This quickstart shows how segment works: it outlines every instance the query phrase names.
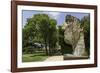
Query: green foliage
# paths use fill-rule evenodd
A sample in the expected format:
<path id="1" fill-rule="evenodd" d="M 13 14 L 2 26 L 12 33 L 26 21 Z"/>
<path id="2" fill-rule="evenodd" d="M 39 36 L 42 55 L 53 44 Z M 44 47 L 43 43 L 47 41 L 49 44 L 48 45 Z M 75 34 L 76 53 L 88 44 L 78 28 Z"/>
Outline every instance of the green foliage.
<path id="1" fill-rule="evenodd" d="M 48 55 L 50 50 L 48 50 L 47 47 L 49 47 L 49 49 L 52 48 L 51 50 L 54 49 L 55 49 L 56 43 L 57 42 L 56 37 L 57 39 L 56 34 L 56 24 L 57 24 L 56 20 L 52 19 L 46 14 L 36 14 L 31 18 L 30 18 L 27 20 L 27 24 L 24 26 L 23 31 L 23 48 L 28 47 L 26 46 L 30 46 L 35 43 L 41 43 L 45 45 L 46 54 Z M 30 43 L 31 41 L 31 45 Z"/>
<path id="2" fill-rule="evenodd" d="M 22 33 L 23 37 L 22 35 L 23 39 L 23 48 L 28 46 L 30 41 L 33 41 L 31 40 L 35 37 L 36 31 L 35 25 L 32 21 L 32 19 L 28 19 L 28 23 L 26 24 L 22 30 Z"/>
<path id="3" fill-rule="evenodd" d="M 86 50 L 89 56 L 90 52 L 90 16 L 85 16 L 81 21 L 81 28 L 83 28 L 84 35 L 85 45 Z"/>
<path id="4" fill-rule="evenodd" d="M 57 33 L 56 24 L 57 24 L 56 20 L 52 19 L 50 19 L 50 23 L 48 24 L 50 24 L 49 29 L 48 39 L 49 49 L 49 55 L 54 55 L 56 48 L 57 37 Z"/>
<path id="5" fill-rule="evenodd" d="M 64 42 L 62 45 L 62 50 L 63 54 L 73 54 L 73 52 L 72 45 L 69 45 Z"/>
<path id="6" fill-rule="evenodd" d="M 64 38 L 64 29 L 62 29 L 62 26 L 59 26 L 59 43 L 61 46 L 61 50 L 62 54 L 68 54 L 66 53 L 71 54 L 72 54 L 72 50 L 73 52 L 72 47 L 72 46 L 65 43 Z"/>
<path id="7" fill-rule="evenodd" d="M 57 27 L 59 28 L 59 44 L 62 45 L 64 41 L 64 29 L 62 29 L 62 26 Z"/>

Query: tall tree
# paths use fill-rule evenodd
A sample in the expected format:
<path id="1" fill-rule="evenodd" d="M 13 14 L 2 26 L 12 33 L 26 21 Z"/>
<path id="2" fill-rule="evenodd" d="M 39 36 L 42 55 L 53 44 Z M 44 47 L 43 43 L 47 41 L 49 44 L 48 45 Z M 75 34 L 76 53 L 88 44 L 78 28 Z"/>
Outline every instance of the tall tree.
<path id="1" fill-rule="evenodd" d="M 49 29 L 48 39 L 49 49 L 49 54 L 52 55 L 55 53 L 57 40 L 57 31 L 56 24 L 57 24 L 56 20 L 52 19 L 49 20 L 49 26 L 50 24 Z"/>
<path id="2" fill-rule="evenodd" d="M 27 50 L 25 48 L 25 47 L 28 48 L 31 44 L 32 46 L 33 39 L 35 36 L 36 32 L 34 31 L 36 31 L 35 24 L 34 24 L 32 19 L 30 17 L 28 20 L 27 18 L 27 23 L 26 24 L 23 28 L 22 30 L 22 34 L 23 40 L 22 39 L 23 45 L 23 51 Z"/>
<path id="3" fill-rule="evenodd" d="M 59 41 L 58 39 L 59 43 L 60 47 L 61 45 L 61 50 L 62 56 L 64 53 L 63 49 L 67 48 L 63 45 L 65 45 L 64 42 L 64 29 L 62 29 L 62 26 L 58 26 L 59 37 L 58 35 Z"/>
<path id="4" fill-rule="evenodd" d="M 89 49 L 90 51 L 90 16 L 88 15 L 89 16 L 84 16 L 81 21 L 81 28 L 83 28 L 84 35 L 85 45 L 86 50 L 89 56 L 90 52 Z"/>
<path id="5" fill-rule="evenodd" d="M 35 14 L 33 17 L 28 19 L 27 23 L 23 29 L 23 34 L 25 32 L 24 36 L 25 34 L 27 37 L 28 42 L 30 38 L 32 41 L 33 39 L 33 43 L 36 42 L 41 43 L 45 45 L 46 54 L 49 55 L 49 51 L 51 51 L 48 49 L 55 47 L 56 41 L 56 23 L 57 25 L 56 20 L 52 19 L 46 14 Z M 24 40 L 25 42 L 26 37 Z"/>
<path id="6" fill-rule="evenodd" d="M 38 26 L 39 24 L 39 31 L 41 34 L 44 41 L 46 52 L 47 56 L 49 54 L 48 49 L 48 40 L 49 28 L 49 16 L 45 14 L 39 14 L 41 15 L 37 15 L 39 19 L 40 24 L 39 22 Z"/>

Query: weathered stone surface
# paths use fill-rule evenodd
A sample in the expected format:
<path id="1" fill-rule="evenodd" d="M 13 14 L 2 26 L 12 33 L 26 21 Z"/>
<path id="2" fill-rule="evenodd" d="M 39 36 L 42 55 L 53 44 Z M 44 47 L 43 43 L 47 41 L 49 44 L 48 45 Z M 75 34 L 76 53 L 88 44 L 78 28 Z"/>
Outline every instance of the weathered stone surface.
<path id="1" fill-rule="evenodd" d="M 87 55 L 85 49 L 84 36 L 84 35 L 81 31 L 80 35 L 80 39 L 79 39 L 77 44 L 74 50 L 74 51 L 73 55 L 76 56 L 86 56 Z"/>
<path id="2" fill-rule="evenodd" d="M 78 19 L 72 16 L 71 15 L 68 20 L 68 18 L 67 16 L 68 21 L 69 20 L 69 19 L 73 17 L 73 19 L 74 20 L 65 22 L 64 25 L 65 27 L 64 38 L 65 36 L 64 40 L 67 44 L 74 45 L 75 48 L 76 44 L 77 43 L 80 36 L 80 24 Z"/>
<path id="3" fill-rule="evenodd" d="M 67 21 L 67 22 L 64 23 L 63 29 L 66 29 L 65 30 L 64 35 L 64 39 L 65 43 L 69 44 L 73 46 L 73 56 L 82 56 L 86 55 L 85 48 L 84 39 L 84 35 L 80 27 L 80 24 L 78 19 L 72 16 L 68 16 L 67 19 L 69 19 L 65 21 Z M 66 27 L 64 28 L 64 25 Z M 72 21 L 71 19 L 72 17 Z M 68 20 L 70 20 L 69 22 Z"/>

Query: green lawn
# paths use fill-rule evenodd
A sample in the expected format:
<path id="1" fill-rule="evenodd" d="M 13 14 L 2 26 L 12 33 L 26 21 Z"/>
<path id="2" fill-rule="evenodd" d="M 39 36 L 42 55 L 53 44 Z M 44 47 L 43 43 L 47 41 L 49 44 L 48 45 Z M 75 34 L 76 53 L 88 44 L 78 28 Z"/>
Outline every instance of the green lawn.
<path id="1" fill-rule="evenodd" d="M 43 61 L 49 57 L 44 54 L 46 53 L 36 53 L 34 54 L 23 54 L 22 58 L 22 62 L 34 62 L 39 61 Z"/>

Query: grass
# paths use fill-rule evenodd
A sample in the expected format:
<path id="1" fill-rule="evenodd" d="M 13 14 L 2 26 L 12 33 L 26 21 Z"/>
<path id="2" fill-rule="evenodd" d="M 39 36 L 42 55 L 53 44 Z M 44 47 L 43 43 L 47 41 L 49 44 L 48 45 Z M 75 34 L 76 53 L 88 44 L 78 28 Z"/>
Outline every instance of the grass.
<path id="1" fill-rule="evenodd" d="M 22 62 L 34 62 L 39 61 L 43 61 L 49 57 L 44 54 L 46 53 L 35 53 L 33 54 L 23 54 L 22 58 Z"/>

